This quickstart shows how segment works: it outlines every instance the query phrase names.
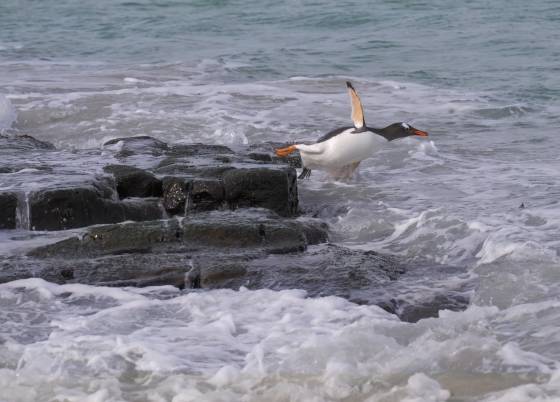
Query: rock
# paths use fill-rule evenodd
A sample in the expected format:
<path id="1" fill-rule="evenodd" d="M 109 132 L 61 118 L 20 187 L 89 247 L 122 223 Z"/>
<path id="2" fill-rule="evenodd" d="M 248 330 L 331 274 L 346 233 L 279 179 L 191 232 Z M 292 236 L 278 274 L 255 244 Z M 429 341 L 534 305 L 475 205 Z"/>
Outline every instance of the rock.
<path id="1" fill-rule="evenodd" d="M 53 144 L 43 141 L 38 140 L 28 135 L 17 135 L 13 136 L 9 135 L 0 135 L 0 149 L 30 150 L 54 150 L 55 148 Z"/>
<path id="2" fill-rule="evenodd" d="M 15 229 L 17 220 L 16 218 L 17 214 L 18 199 L 16 193 L 0 193 L 0 229 Z"/>
<path id="3" fill-rule="evenodd" d="M 117 222 L 122 219 L 122 210 L 114 209 L 114 203 L 107 199 L 95 188 L 86 186 L 61 189 L 44 190 L 32 193 L 29 198 L 30 226 L 31 230 L 61 230 L 87 226 L 99 223 Z"/>
<path id="4" fill-rule="evenodd" d="M 215 210 L 223 208 L 225 201 L 225 191 L 223 182 L 221 180 L 205 179 L 194 179 L 189 182 L 188 191 L 188 203 L 187 212 L 195 212 Z"/>
<path id="5" fill-rule="evenodd" d="M 184 214 L 185 212 L 186 201 L 188 197 L 188 193 L 189 181 L 180 177 L 165 177 L 163 180 L 163 206 L 168 213 L 175 215 L 180 214 Z"/>
<path id="6" fill-rule="evenodd" d="M 154 246 L 163 243 L 179 242 L 182 237 L 182 232 L 178 221 L 173 219 L 166 221 L 132 222 L 108 225 L 101 225 L 88 228 L 83 236 L 73 236 L 57 242 L 36 248 L 28 252 L 29 256 L 44 258 L 65 257 L 81 258 L 115 254 L 134 253 L 145 253 L 151 251 Z"/>
<path id="7" fill-rule="evenodd" d="M 223 209 L 226 204 L 225 199 L 225 190 L 223 181 L 219 179 L 191 178 L 166 177 L 163 180 L 164 185 L 163 200 L 163 204 L 167 212 L 174 215 L 183 215 L 195 212 L 209 211 Z"/>
<path id="8" fill-rule="evenodd" d="M 312 247 L 303 253 L 296 253 L 280 255 L 269 255 L 262 258 L 247 260 L 233 256 L 198 259 L 193 263 L 193 273 L 189 274 L 191 282 L 197 282 L 194 278 L 198 272 L 200 286 L 207 288 L 220 288 L 225 286 L 221 278 L 228 278 L 228 287 L 233 288 L 244 286 L 254 289 L 267 288 L 278 290 L 298 288 L 306 290 L 310 297 L 336 295 L 357 302 L 375 304 L 385 299 L 373 291 L 381 291 L 386 283 L 396 280 L 405 272 L 405 267 L 394 258 L 367 251 L 353 250 L 333 245 L 325 244 Z M 234 281 L 230 272 L 231 264 L 244 267 L 245 275 L 237 274 Z M 223 275 L 218 274 L 221 265 L 225 271 Z M 241 268 L 235 268 L 237 273 L 241 272 Z"/>
<path id="9" fill-rule="evenodd" d="M 129 197 L 160 197 L 162 194 L 162 182 L 152 174 L 144 170 L 135 167 L 123 165 L 109 165 L 104 167 L 104 171 L 110 173 L 114 176 L 119 196 L 121 199 Z"/>
<path id="10" fill-rule="evenodd" d="M 120 202 L 107 198 L 111 190 L 100 186 L 85 186 L 77 187 L 47 190 L 42 190 L 31 194 L 29 198 L 29 225 L 32 230 L 62 230 L 100 224 L 121 222 L 127 220 L 150 220 L 162 218 L 163 214 L 157 200 L 132 200 L 125 202 Z"/>
<path id="11" fill-rule="evenodd" d="M 225 198 L 231 208 L 254 207 L 267 208 L 285 217 L 294 216 L 297 212 L 298 207 L 297 178 L 294 168 L 276 169 L 258 168 L 256 169 L 236 169 L 228 171 L 223 174 L 223 179 L 225 191 Z"/>
<path id="12" fill-rule="evenodd" d="M 115 205 L 116 208 L 122 208 L 123 214 L 123 218 L 119 221 L 147 221 L 156 220 L 164 218 L 164 212 L 159 199 L 155 198 L 150 199 L 146 198 L 144 199 L 127 199 Z"/>
<path id="13" fill-rule="evenodd" d="M 118 151 L 116 157 L 123 158 L 139 154 L 146 154 L 154 156 L 161 156 L 170 148 L 166 143 L 149 136 L 136 136 L 134 137 L 130 137 L 116 138 L 108 141 L 103 144 L 103 147 L 114 148 Z"/>
<path id="14" fill-rule="evenodd" d="M 438 317 L 439 311 L 443 310 L 460 311 L 465 310 L 468 306 L 470 301 L 468 295 L 462 292 L 455 291 L 451 291 L 447 293 L 436 294 L 430 299 L 414 303 L 398 301 L 394 301 L 394 311 L 388 310 L 398 315 L 403 321 L 412 322 L 416 322 L 422 319 L 432 317 Z"/>
<path id="15" fill-rule="evenodd" d="M 110 255 L 97 258 L 69 259 L 48 259 L 44 260 L 7 258 L 0 261 L 0 283 L 32 277 L 38 277 L 48 281 L 60 284 L 71 283 L 77 283 L 104 286 L 147 286 L 170 285 L 181 288 L 185 286 L 186 273 L 192 268 L 190 255 L 181 254 L 133 254 L 122 254 L 120 255 Z"/>
<path id="16" fill-rule="evenodd" d="M 311 241 L 317 241 L 318 238 L 308 239 L 306 235 L 312 222 L 301 223 L 296 220 L 276 219 L 268 217 L 260 211 L 254 211 L 240 216 L 229 211 L 222 212 L 202 213 L 191 219 L 176 219 L 103 225 L 88 228 L 82 237 L 74 235 L 60 241 L 33 249 L 27 255 L 37 257 L 46 258 L 71 256 L 77 258 L 136 252 L 150 252 L 156 249 L 176 252 L 189 250 L 194 251 L 204 249 L 251 249 L 257 251 L 284 253 L 304 250 Z M 326 227 L 318 221 L 316 231 L 324 230 L 323 240 L 327 238 Z"/>
<path id="17" fill-rule="evenodd" d="M 213 166 L 196 166 L 190 163 L 183 162 L 172 159 L 166 159 L 159 164 L 154 170 L 154 172 L 160 175 L 167 175 L 188 177 L 215 178 L 221 178 L 224 173 L 235 168 L 231 165 Z"/>
<path id="18" fill-rule="evenodd" d="M 308 244 L 303 226 L 296 222 L 273 219 L 260 219 L 246 218 L 230 214 L 222 215 L 214 215 L 210 214 L 199 216 L 195 219 L 190 220 L 185 224 L 183 234 L 184 240 L 190 244 L 221 249 L 234 248 L 257 248 L 266 250 L 273 253 L 285 253 L 305 250 Z M 212 218 L 215 216 L 219 217 L 218 221 Z"/>
<path id="19" fill-rule="evenodd" d="M 221 145 L 210 145 L 198 143 L 193 144 L 176 144 L 170 147 L 166 153 L 168 156 L 181 157 L 199 156 L 206 155 L 233 155 L 234 153 L 231 149 L 225 146 Z"/>
<path id="20" fill-rule="evenodd" d="M 250 159 L 263 163 L 282 164 L 295 168 L 301 168 L 302 166 L 301 156 L 299 155 L 299 151 L 293 153 L 287 157 L 283 158 L 276 156 L 275 149 L 278 148 L 285 147 L 286 143 L 276 142 L 264 142 L 266 143 L 254 144 L 248 147 L 249 152 L 245 155 Z"/>

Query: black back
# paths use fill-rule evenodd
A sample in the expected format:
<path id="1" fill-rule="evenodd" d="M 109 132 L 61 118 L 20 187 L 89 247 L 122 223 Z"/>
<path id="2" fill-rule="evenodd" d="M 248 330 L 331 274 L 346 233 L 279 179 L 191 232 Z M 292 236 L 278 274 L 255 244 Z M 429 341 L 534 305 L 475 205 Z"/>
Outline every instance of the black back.
<path id="1" fill-rule="evenodd" d="M 414 127 L 409 125 L 403 126 L 403 123 L 399 122 L 400 123 L 394 123 L 386 127 L 382 128 L 373 128 L 365 126 L 359 129 L 355 129 L 354 133 L 358 133 L 368 131 L 379 135 L 390 141 L 414 135 Z M 340 134 L 346 130 L 354 128 L 353 126 L 349 126 L 345 127 L 341 127 L 333 130 L 324 135 L 317 140 L 316 143 L 320 143 L 328 140 Z"/>
<path id="2" fill-rule="evenodd" d="M 343 127 L 335 129 L 331 131 L 319 138 L 316 142 L 317 143 L 323 142 L 328 140 L 340 134 L 346 130 L 353 128 L 353 126 L 349 126 L 347 127 Z"/>

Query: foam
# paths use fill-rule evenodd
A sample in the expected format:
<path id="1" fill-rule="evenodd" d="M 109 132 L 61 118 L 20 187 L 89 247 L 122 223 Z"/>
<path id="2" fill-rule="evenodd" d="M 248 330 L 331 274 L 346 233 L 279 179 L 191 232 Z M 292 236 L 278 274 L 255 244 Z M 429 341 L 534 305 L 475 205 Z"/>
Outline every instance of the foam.
<path id="1" fill-rule="evenodd" d="M 534 351 L 526 350 L 513 342 L 502 344 L 485 329 L 497 322 L 508 322 L 514 315 L 494 307 L 471 306 L 464 312 L 442 311 L 439 318 L 423 320 L 416 324 L 403 323 L 376 306 L 359 306 L 335 297 L 308 299 L 303 291 L 238 290 L 220 290 L 190 293 L 173 292 L 167 287 L 152 287 L 144 290 L 105 288 L 82 285 L 56 285 L 35 278 L 0 285 L 0 305 L 14 317 L 19 316 L 19 320 L 4 328 L 4 347 L 10 349 L 0 382 L 6 392 L 23 401 L 34 400 L 38 389 L 45 398 L 76 400 L 137 400 L 141 394 L 150 400 L 235 400 L 242 397 L 249 401 L 294 398 L 301 400 L 371 400 L 446 401 L 453 392 L 451 377 L 443 384 L 430 373 L 447 372 L 462 378 L 455 368 L 479 372 L 507 367 L 533 371 L 556 381 L 555 361 Z M 22 326 L 36 330 L 35 340 L 22 337 Z M 546 395 L 549 385 L 536 385 L 535 388 Z M 42 320 L 30 321 L 30 316 L 42 315 Z M 17 374 L 19 381 L 9 381 Z M 158 298 L 158 290 L 165 298 Z"/>
<path id="2" fill-rule="evenodd" d="M 16 113 L 15 109 L 8 98 L 0 93 L 0 130 L 10 129 L 11 127 L 16 120 Z"/>

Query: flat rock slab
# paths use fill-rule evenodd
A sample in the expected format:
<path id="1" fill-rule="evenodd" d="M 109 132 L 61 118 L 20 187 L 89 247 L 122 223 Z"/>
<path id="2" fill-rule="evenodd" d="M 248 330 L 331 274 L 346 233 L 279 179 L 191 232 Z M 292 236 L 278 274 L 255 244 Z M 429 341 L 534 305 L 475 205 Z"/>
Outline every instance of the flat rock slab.
<path id="1" fill-rule="evenodd" d="M 305 250 L 308 245 L 327 241 L 327 226 L 320 221 L 306 220 L 308 221 L 280 219 L 269 216 L 260 211 L 240 215 L 230 212 L 202 214 L 193 219 L 172 219 L 142 222 L 132 222 L 110 225 L 93 226 L 80 235 L 72 235 L 61 241 L 36 248 L 28 252 L 29 256 L 44 258 L 70 257 L 81 258 L 115 254 L 178 250 L 193 251 L 204 249 L 250 249 L 266 251 L 268 253 L 281 253 Z"/>

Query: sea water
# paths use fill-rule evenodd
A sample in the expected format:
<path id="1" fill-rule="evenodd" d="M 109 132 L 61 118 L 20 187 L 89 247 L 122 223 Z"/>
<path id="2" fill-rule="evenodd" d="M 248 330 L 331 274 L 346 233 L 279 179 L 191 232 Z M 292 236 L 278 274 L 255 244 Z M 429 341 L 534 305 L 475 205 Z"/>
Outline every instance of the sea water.
<path id="1" fill-rule="evenodd" d="M 410 298 L 420 297 L 434 286 L 451 287 L 465 280 L 474 283 L 468 308 L 463 312 L 440 311 L 438 317 L 409 324 L 375 306 L 357 305 L 336 297 L 308 298 L 302 290 L 218 290 L 190 293 L 167 287 L 117 289 L 80 285 L 55 285 L 35 278 L 0 285 L 0 401 L 505 401 L 560 401 L 560 181 L 560 5 L 555 1 L 303 1 L 239 1 L 101 0 L 95 2 L 3 0 L 0 4 L 0 131 L 29 134 L 65 149 L 97 147 L 115 136 L 150 135 L 169 142 L 203 142 L 236 146 L 267 141 L 313 140 L 330 129 L 350 123 L 350 108 L 344 82 L 350 79 L 363 99 L 366 122 L 377 127 L 401 120 L 430 133 L 428 138 L 410 138 L 394 142 L 362 164 L 358 177 L 348 183 L 333 182 L 319 171 L 299 185 L 302 208 L 317 209 L 331 227 L 333 241 L 344 246 L 399 255 L 408 265 L 443 264 L 463 269 L 437 283 L 419 274 L 401 285 Z"/>

